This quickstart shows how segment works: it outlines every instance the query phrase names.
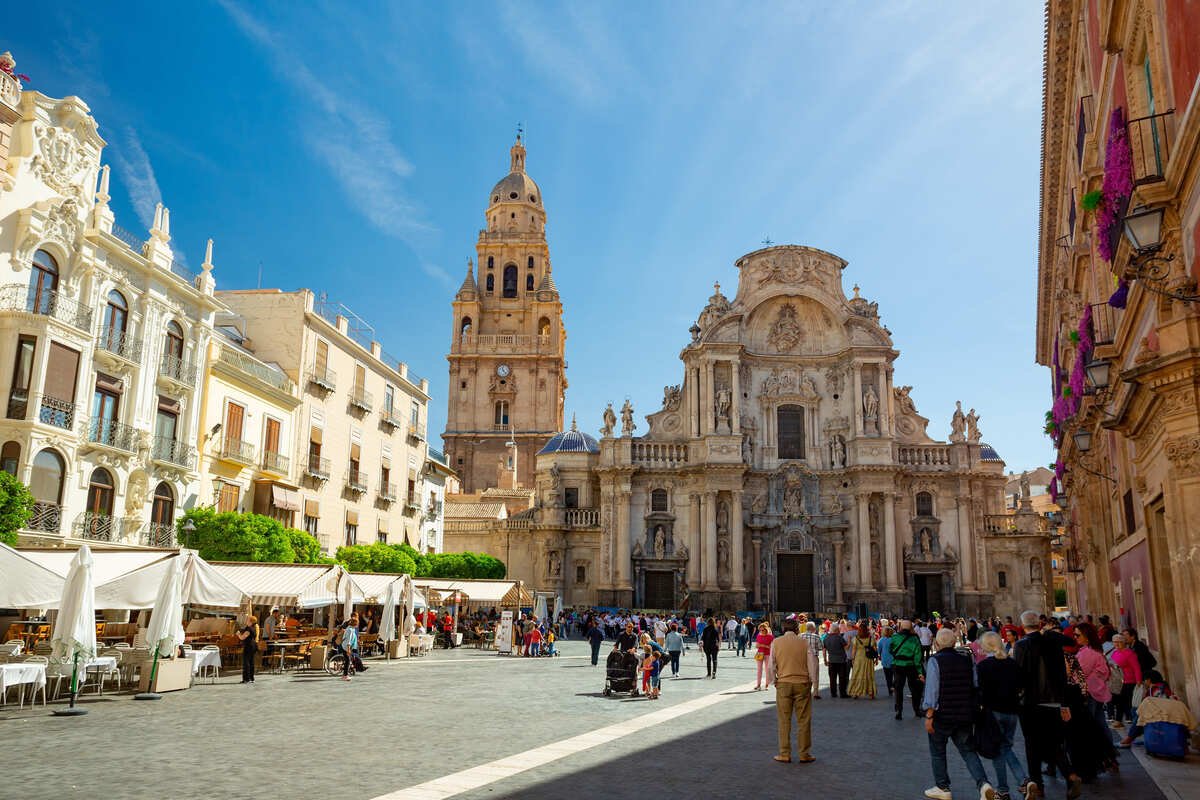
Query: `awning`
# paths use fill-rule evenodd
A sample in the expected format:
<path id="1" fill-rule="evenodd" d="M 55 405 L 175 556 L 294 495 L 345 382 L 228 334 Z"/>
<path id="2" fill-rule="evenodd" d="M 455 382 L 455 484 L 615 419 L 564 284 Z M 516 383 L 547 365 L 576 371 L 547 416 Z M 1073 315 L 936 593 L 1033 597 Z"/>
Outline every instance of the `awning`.
<path id="1" fill-rule="evenodd" d="M 277 606 L 284 608 L 313 608 L 334 605 L 341 602 L 337 592 L 339 577 L 345 572 L 341 566 L 236 562 L 215 562 L 211 565 L 222 575 L 248 595 L 254 605 Z M 356 588 L 352 593 L 356 602 L 361 602 L 361 591 Z"/>
<path id="2" fill-rule="evenodd" d="M 273 505 L 278 509 L 287 511 L 296 512 L 300 511 L 300 496 L 298 491 L 286 488 L 277 484 L 272 484 L 272 495 Z"/>
<path id="3" fill-rule="evenodd" d="M 378 521 L 378 531 L 385 534 L 389 532 L 389 526 L 390 524 L 388 518 L 385 516 L 381 516 Z"/>
<path id="4" fill-rule="evenodd" d="M 357 586 L 362 589 L 364 597 L 363 603 L 381 605 L 386 597 L 386 590 L 388 585 L 394 582 L 401 581 L 404 576 L 399 574 L 385 573 L 350 573 Z M 414 607 L 427 607 L 424 594 L 418 589 L 414 587 Z M 397 605 L 404 603 L 403 597 L 399 594 L 401 586 L 397 584 Z"/>
<path id="5" fill-rule="evenodd" d="M 419 578 L 415 582 L 418 587 L 429 587 L 444 596 L 456 590 L 467 594 L 468 602 L 472 603 L 512 607 L 533 606 L 533 595 L 520 581 L 501 581 Z"/>
<path id="6" fill-rule="evenodd" d="M 351 525 L 358 525 L 359 521 L 358 510 L 351 509 L 346 511 L 346 524 Z"/>
<path id="7" fill-rule="evenodd" d="M 310 517 L 319 518 L 319 501 L 312 499 L 305 499 L 305 515 Z"/>
<path id="8" fill-rule="evenodd" d="M 167 550 L 100 550 L 92 548 L 91 552 L 93 561 L 93 584 L 98 586 L 150 563 L 157 561 L 175 552 Z M 31 549 L 18 551 L 26 558 L 65 578 L 77 550 L 56 548 L 57 549 Z"/>
<path id="9" fill-rule="evenodd" d="M 153 607 L 159 588 L 174 559 L 183 559 L 183 603 L 190 605 L 218 609 L 239 609 L 244 601 L 245 593 L 208 563 L 199 558 L 195 551 L 185 549 L 97 586 L 95 592 L 95 608 L 110 609 L 141 609 Z"/>
<path id="10" fill-rule="evenodd" d="M 317 444 L 322 444 L 322 436 L 323 432 L 321 427 L 316 426 L 312 426 L 310 432 L 310 441 Z"/>
<path id="11" fill-rule="evenodd" d="M 0 542 L 0 607 L 17 609 L 34 608 L 42 609 L 56 606 L 60 600 L 63 592 L 64 578 L 46 567 L 29 558 L 24 554 Z"/>

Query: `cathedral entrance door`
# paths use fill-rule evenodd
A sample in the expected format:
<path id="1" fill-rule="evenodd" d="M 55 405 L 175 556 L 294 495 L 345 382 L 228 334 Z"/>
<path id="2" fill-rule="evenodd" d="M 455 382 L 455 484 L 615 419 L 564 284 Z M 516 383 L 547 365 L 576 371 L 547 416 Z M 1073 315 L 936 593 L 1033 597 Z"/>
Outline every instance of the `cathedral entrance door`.
<path id="1" fill-rule="evenodd" d="M 781 612 L 810 612 L 815 610 L 813 554 L 778 554 L 777 585 L 775 610 Z"/>
<path id="2" fill-rule="evenodd" d="M 644 575 L 645 584 L 644 607 L 648 609 L 654 609 L 671 610 L 675 609 L 675 572 L 663 570 L 647 570 Z"/>
<path id="3" fill-rule="evenodd" d="M 915 603 L 916 614 L 921 617 L 927 617 L 934 611 L 941 613 L 945 612 L 942 588 L 942 574 L 918 574 L 914 575 Z"/>

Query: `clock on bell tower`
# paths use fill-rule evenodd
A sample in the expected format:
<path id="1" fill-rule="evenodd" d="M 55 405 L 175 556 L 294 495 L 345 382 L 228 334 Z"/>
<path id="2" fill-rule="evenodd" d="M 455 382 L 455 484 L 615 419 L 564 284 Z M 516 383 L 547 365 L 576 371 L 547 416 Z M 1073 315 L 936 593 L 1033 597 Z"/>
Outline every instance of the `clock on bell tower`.
<path id="1" fill-rule="evenodd" d="M 485 227 L 478 235 L 476 265 L 468 260 L 467 274 L 453 301 L 452 341 L 450 350 L 447 428 L 443 435 L 448 462 L 461 476 L 465 493 L 492 488 L 534 487 L 535 455 L 548 438 L 564 428 L 565 358 L 566 333 L 562 319 L 562 305 L 553 279 L 545 230 L 546 218 L 540 188 L 525 172 L 525 149 L 519 135 L 510 152 L 510 172 L 490 190 Z"/>

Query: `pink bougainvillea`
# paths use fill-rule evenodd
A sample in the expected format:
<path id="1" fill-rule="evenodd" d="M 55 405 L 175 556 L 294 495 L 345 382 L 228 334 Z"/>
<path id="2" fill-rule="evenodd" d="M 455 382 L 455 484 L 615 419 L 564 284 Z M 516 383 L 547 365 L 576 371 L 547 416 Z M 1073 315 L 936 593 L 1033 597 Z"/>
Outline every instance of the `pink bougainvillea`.
<path id="1" fill-rule="evenodd" d="M 1106 261 L 1111 262 L 1114 255 L 1115 232 L 1123 223 L 1123 214 L 1133 190 L 1132 152 L 1125 125 L 1123 108 L 1117 107 L 1112 112 L 1105 154 L 1105 171 L 1103 180 L 1101 201 L 1096 212 L 1097 246 L 1099 255 Z"/>
<path id="2" fill-rule="evenodd" d="M 1092 306 L 1086 305 L 1078 326 L 1078 340 L 1079 352 L 1084 354 L 1090 353 L 1093 348 L 1092 323 Z"/>
<path id="3" fill-rule="evenodd" d="M 1052 478 L 1049 483 L 1048 488 L 1048 492 L 1051 498 L 1052 502 L 1057 502 L 1058 494 L 1058 478 Z"/>

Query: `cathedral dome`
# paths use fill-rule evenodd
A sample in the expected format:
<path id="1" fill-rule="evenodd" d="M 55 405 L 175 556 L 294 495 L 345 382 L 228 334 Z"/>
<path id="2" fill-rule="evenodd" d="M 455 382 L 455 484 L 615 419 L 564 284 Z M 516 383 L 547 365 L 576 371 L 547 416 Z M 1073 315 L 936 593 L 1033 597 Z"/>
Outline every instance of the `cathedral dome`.
<path id="1" fill-rule="evenodd" d="M 536 455 L 573 452 L 599 454 L 599 444 L 595 438 L 578 430 L 573 418 L 571 429 L 554 435 Z"/>
<path id="2" fill-rule="evenodd" d="M 526 151 L 519 135 L 510 152 L 510 173 L 498 182 L 490 192 L 489 207 L 500 203 L 526 203 L 541 207 L 542 203 L 541 192 L 535 181 L 525 173 L 525 161 Z"/>

